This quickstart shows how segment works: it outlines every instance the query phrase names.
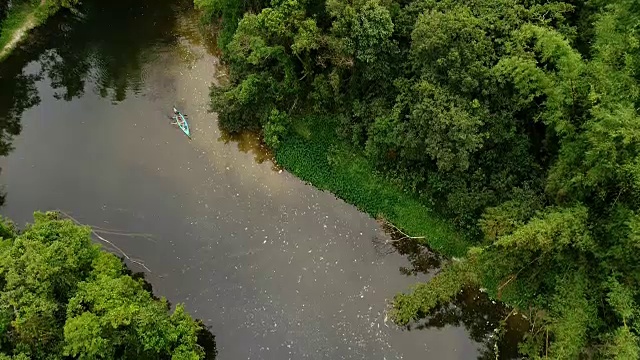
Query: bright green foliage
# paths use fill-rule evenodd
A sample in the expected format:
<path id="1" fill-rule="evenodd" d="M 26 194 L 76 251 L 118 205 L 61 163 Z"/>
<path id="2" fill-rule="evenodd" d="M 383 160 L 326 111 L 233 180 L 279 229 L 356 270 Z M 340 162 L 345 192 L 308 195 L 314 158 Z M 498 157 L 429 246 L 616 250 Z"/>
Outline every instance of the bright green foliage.
<path id="1" fill-rule="evenodd" d="M 264 134 L 264 143 L 272 149 L 276 150 L 280 147 L 281 142 L 287 135 L 291 128 L 291 119 L 288 114 L 274 109 L 269 115 L 267 122 L 264 126 L 263 130 Z"/>
<path id="2" fill-rule="evenodd" d="M 329 0 L 327 4 L 327 12 L 336 20 L 332 23 L 331 34 L 332 47 L 337 56 L 348 58 L 364 64 L 373 64 L 382 60 L 381 55 L 391 45 L 390 40 L 393 33 L 393 25 L 389 11 L 377 0 L 357 1 L 353 4 L 338 0 Z M 348 64 L 354 66 L 357 64 Z"/>
<path id="3" fill-rule="evenodd" d="M 233 75 L 229 87 L 213 89 L 213 110 L 220 113 L 221 125 L 232 132 L 248 128 L 261 131 L 280 163 L 304 179 L 331 191 L 374 215 L 382 215 L 406 231 L 426 237 L 426 243 L 451 255 L 464 252 L 458 237 L 432 239 L 430 232 L 441 233 L 430 211 L 412 211 L 436 207 L 477 241 L 468 251 L 463 272 L 456 262 L 430 282 L 396 297 L 394 317 L 402 324 L 416 319 L 456 294 L 464 282 L 479 283 L 493 296 L 523 309 L 533 309 L 532 332 L 522 347 L 523 355 L 564 359 L 587 358 L 638 358 L 640 326 L 636 324 L 640 284 L 639 248 L 640 238 L 640 10 L 636 0 L 467 0 L 325 0 L 276 0 L 243 17 L 224 53 Z M 332 125 L 313 125 L 329 117 Z"/>
<path id="4" fill-rule="evenodd" d="M 169 313 L 169 305 L 165 299 L 156 300 L 143 286 L 142 282 L 126 275 L 121 260 L 92 244 L 89 228 L 78 226 L 68 220 L 60 220 L 55 213 L 36 213 L 34 223 L 21 232 L 8 225 L 3 225 L 0 245 L 0 352 L 19 360 L 21 356 L 33 359 L 61 359 L 70 357 L 80 359 L 203 359 L 206 353 L 197 343 L 201 328 L 179 305 L 173 313 Z"/>
<path id="5" fill-rule="evenodd" d="M 619 320 L 622 320 L 622 325 L 607 335 L 608 339 L 607 346 L 604 352 L 605 356 L 609 358 L 622 359 L 634 359 L 640 357 L 640 349 L 638 346 L 639 341 L 637 333 L 638 324 L 635 321 L 638 315 L 638 308 L 635 299 L 634 291 L 618 282 L 615 277 L 611 277 L 609 285 L 610 291 L 607 297 L 607 301 L 611 306 Z"/>
<path id="6" fill-rule="evenodd" d="M 127 276 L 115 277 L 111 274 L 103 275 L 99 274 L 93 282 L 80 284 L 76 293 L 67 306 L 67 321 L 64 327 L 64 334 L 67 345 L 64 350 L 65 354 L 77 357 L 93 358 L 99 356 L 114 358 L 121 356 L 128 358 L 155 358 L 160 354 L 170 354 L 177 359 L 199 359 L 202 354 L 195 349 L 197 326 L 185 312 L 183 306 L 178 306 L 173 314 L 167 316 L 168 304 L 164 301 L 153 301 L 150 294 L 142 289 L 137 281 Z M 127 344 L 123 354 L 122 344 Z"/>
<path id="7" fill-rule="evenodd" d="M 408 324 L 411 320 L 416 320 L 426 315 L 438 305 L 449 302 L 456 294 L 460 292 L 464 284 L 473 283 L 475 279 L 472 271 L 470 271 L 470 264 L 466 262 L 458 262 L 445 268 L 443 271 L 438 274 L 428 283 L 421 283 L 414 286 L 409 294 L 399 294 L 394 297 L 394 308 L 391 315 L 395 322 L 402 325 Z"/>

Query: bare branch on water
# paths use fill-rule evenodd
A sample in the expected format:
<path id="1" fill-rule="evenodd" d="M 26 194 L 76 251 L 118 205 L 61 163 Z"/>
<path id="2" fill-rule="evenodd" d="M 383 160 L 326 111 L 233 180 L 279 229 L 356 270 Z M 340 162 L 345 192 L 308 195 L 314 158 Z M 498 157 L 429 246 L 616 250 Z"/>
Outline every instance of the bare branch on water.
<path id="1" fill-rule="evenodd" d="M 418 240 L 425 239 L 425 237 L 423 236 L 411 236 L 407 234 L 400 229 L 396 226 L 387 220 L 383 218 L 377 218 L 378 222 L 382 224 L 381 225 L 384 229 L 385 227 L 390 228 L 395 232 L 403 236 L 403 237 L 395 239 L 387 240 L 386 241 L 386 242 L 391 243 L 396 242 L 400 242 L 407 239 Z"/>
<path id="2" fill-rule="evenodd" d="M 138 237 L 146 239 L 153 242 L 157 242 L 151 237 L 153 236 L 149 234 L 139 233 L 131 233 L 115 231 L 103 229 L 93 226 L 89 226 L 96 232 L 102 234 L 121 236 L 128 237 Z"/>
<path id="3" fill-rule="evenodd" d="M 94 236 L 95 236 L 101 241 L 109 245 L 118 251 L 128 260 L 140 266 L 150 273 L 152 272 L 144 263 L 131 257 L 119 247 L 99 234 L 92 226 L 87 225 Z M 75 223 L 80 226 L 86 226 L 80 222 L 76 219 L 67 213 L 61 210 L 56 210 L 61 214 Z M 110 231 L 102 230 L 97 230 L 103 233 L 108 233 L 127 236 L 133 236 L 136 234 L 119 233 Z"/>

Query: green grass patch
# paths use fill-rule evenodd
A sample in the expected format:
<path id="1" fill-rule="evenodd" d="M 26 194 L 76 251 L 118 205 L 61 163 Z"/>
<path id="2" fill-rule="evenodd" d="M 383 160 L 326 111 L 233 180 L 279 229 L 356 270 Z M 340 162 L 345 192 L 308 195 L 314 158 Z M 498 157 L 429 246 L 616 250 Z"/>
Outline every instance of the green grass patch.
<path id="1" fill-rule="evenodd" d="M 0 26 L 0 49 L 3 49 L 10 41 L 16 31 L 22 27 L 28 18 L 38 7 L 40 1 L 32 1 L 16 5 L 8 12 L 7 16 Z"/>
<path id="2" fill-rule="evenodd" d="M 471 243 L 464 235 L 456 231 L 450 223 L 438 215 L 415 196 L 404 191 L 397 185 L 377 173 L 361 152 L 352 148 L 338 138 L 335 131 L 336 125 L 329 119 L 316 117 L 309 117 L 296 121 L 293 134 L 283 141 L 276 154 L 277 163 L 302 179 L 321 189 L 329 191 L 374 217 L 382 216 L 411 236 L 423 236 L 427 245 L 432 249 L 448 257 L 463 257 Z"/>
<path id="3" fill-rule="evenodd" d="M 19 29 L 23 27 L 30 17 L 33 19 L 33 28 L 42 25 L 46 20 L 60 9 L 60 4 L 50 1 L 41 2 L 41 0 L 33 0 L 28 2 L 17 4 L 10 10 L 5 19 L 0 26 L 0 53 L 11 40 Z M 1 61 L 9 55 L 13 49 L 8 49 L 2 56 Z"/>

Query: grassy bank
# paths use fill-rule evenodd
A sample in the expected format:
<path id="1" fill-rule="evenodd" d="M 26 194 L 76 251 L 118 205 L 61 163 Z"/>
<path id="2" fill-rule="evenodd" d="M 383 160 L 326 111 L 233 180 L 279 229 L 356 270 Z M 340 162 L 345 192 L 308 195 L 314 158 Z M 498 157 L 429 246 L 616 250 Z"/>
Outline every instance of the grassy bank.
<path id="1" fill-rule="evenodd" d="M 28 31 L 40 25 L 46 21 L 48 17 L 55 13 L 58 10 L 59 6 L 51 2 L 44 0 L 33 0 L 14 5 L 8 13 L 6 18 L 0 25 L 0 61 L 4 60 L 19 43 L 27 35 Z"/>
<path id="2" fill-rule="evenodd" d="M 276 162 L 302 179 L 321 189 L 329 191 L 374 217 L 383 217 L 411 236 L 424 237 L 426 244 L 432 249 L 448 257 L 462 257 L 471 243 L 451 225 L 413 195 L 402 190 L 398 185 L 394 184 L 377 173 L 373 167 L 358 150 L 354 150 L 337 138 L 334 124 L 327 118 L 308 117 L 297 122 L 294 133 L 285 139 L 276 153 Z"/>

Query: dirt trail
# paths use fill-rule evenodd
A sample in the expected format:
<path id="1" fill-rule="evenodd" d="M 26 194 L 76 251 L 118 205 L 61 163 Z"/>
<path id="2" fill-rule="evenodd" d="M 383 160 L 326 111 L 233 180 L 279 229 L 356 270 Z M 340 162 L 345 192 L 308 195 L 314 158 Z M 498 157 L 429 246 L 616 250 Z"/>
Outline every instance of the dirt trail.
<path id="1" fill-rule="evenodd" d="M 0 60 L 5 58 L 26 36 L 28 32 L 34 28 L 37 24 L 34 11 L 27 17 L 23 25 L 17 30 L 16 30 L 11 39 L 0 51 Z M 40 4 L 38 8 L 43 7 L 46 3 L 47 0 L 41 0 Z"/>

